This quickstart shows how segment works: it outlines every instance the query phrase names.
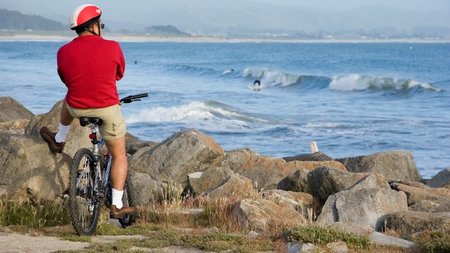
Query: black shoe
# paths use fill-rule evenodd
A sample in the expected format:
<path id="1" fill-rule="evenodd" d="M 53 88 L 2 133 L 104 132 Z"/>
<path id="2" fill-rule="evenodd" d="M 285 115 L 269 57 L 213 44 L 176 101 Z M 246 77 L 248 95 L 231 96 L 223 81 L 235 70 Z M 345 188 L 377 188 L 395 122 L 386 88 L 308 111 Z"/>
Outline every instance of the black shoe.
<path id="1" fill-rule="evenodd" d="M 55 137 L 56 133 L 52 132 L 46 127 L 42 127 L 40 130 L 40 134 L 43 139 L 47 142 L 50 149 L 53 153 L 62 153 L 65 143 L 65 142 L 60 143 L 56 142 Z"/>

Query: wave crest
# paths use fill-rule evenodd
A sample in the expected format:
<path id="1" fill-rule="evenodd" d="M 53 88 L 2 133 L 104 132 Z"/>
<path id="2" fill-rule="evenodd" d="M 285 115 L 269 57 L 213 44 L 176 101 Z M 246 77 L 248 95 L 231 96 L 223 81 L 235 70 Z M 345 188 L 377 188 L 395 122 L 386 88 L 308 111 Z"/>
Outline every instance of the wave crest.
<path id="1" fill-rule="evenodd" d="M 441 91 L 440 89 L 435 87 L 428 83 L 420 82 L 415 80 L 409 79 L 399 79 L 388 77 L 379 77 L 363 76 L 356 74 L 352 74 L 350 75 L 334 77 L 329 85 L 330 89 L 338 91 L 353 91 L 376 90 L 407 90 L 419 88 L 426 90 L 437 91 Z"/>

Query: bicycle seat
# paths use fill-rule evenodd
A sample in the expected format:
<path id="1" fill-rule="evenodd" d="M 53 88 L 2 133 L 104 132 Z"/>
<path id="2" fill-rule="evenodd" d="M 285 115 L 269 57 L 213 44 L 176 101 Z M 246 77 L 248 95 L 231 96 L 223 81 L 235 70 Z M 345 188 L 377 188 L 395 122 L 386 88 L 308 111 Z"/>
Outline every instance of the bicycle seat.
<path id="1" fill-rule="evenodd" d="M 99 126 L 102 124 L 102 119 L 95 117 L 81 117 L 80 119 L 79 117 L 80 124 L 82 127 L 86 126 L 90 124 L 95 124 Z"/>

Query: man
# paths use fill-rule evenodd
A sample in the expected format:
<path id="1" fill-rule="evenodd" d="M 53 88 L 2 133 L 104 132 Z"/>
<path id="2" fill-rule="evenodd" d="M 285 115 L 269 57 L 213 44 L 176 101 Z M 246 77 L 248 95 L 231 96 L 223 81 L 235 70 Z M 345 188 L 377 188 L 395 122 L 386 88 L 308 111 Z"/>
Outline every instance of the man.
<path id="1" fill-rule="evenodd" d="M 51 151 L 55 153 L 61 153 L 74 118 L 85 117 L 99 117 L 104 121 L 100 127 L 100 132 L 113 158 L 111 173 L 112 191 L 112 204 L 110 212 L 111 218 L 120 218 L 128 214 L 136 213 L 136 207 L 124 207 L 122 201 L 123 191 L 127 174 L 127 160 L 125 142 L 126 126 L 121 113 L 120 104 L 116 84 L 124 75 L 125 63 L 124 57 L 120 46 L 117 42 L 106 40 L 101 37 L 101 32 L 104 27 L 100 19 L 102 12 L 96 5 L 86 4 L 78 7 L 72 14 L 70 28 L 75 31 L 79 36 L 60 48 L 57 54 L 58 73 L 62 81 L 68 89 L 62 108 L 59 127 L 57 133 L 51 132 L 46 126 L 40 129 L 41 136 L 48 144 Z"/>

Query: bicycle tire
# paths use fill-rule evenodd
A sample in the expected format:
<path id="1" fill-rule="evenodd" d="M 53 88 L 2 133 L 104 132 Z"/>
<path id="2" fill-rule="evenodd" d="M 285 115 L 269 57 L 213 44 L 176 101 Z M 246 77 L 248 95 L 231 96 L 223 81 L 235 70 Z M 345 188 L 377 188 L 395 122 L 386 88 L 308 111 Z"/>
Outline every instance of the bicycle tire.
<path id="1" fill-rule="evenodd" d="M 128 173 L 124 189 L 124 193 L 122 199 L 123 205 L 126 206 L 133 206 L 133 198 L 132 194 L 130 190 L 131 188 L 131 184 L 129 179 L 129 175 Z M 123 217 L 118 219 L 123 228 L 125 228 L 132 225 L 135 221 L 136 218 L 135 215 L 127 215 Z"/>
<path id="2" fill-rule="evenodd" d="M 76 152 L 70 169 L 69 188 L 69 199 L 70 213 L 73 227 L 79 235 L 91 235 L 95 233 L 99 216 L 100 202 L 94 188 L 95 177 L 94 156 L 91 150 L 83 148 Z"/>

